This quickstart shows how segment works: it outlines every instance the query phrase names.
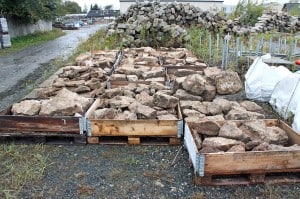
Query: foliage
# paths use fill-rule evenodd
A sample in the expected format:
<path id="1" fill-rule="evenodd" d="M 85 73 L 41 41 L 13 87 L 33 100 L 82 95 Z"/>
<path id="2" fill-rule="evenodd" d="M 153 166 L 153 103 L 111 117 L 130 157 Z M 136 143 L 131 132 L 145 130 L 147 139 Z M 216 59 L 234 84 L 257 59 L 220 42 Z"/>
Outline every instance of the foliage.
<path id="1" fill-rule="evenodd" d="M 62 15 L 69 14 L 75 14 L 80 13 L 82 12 L 81 8 L 78 4 L 78 3 L 71 1 L 66 1 L 62 3 L 60 3 L 58 4 L 57 9 L 57 13 L 62 16 Z"/>
<path id="2" fill-rule="evenodd" d="M 52 20 L 55 16 L 55 12 L 58 4 L 60 0 L 22 0 L 24 1 L 16 0 L 0 0 L 0 13 L 6 17 L 10 17 L 18 21 L 20 21 L 24 23 L 34 23 L 38 21 L 40 19 L 48 20 Z"/>
<path id="3" fill-rule="evenodd" d="M 104 10 L 112 10 L 113 6 L 114 5 L 106 5 L 104 8 Z"/>
<path id="4" fill-rule="evenodd" d="M 90 10 L 101 10 L 101 6 L 98 6 L 97 2 L 96 4 L 92 5 L 91 3 Z"/>
<path id="5" fill-rule="evenodd" d="M 1 49 L 0 52 L 0 57 L 11 53 L 17 52 L 25 48 L 43 43 L 47 41 L 49 41 L 59 37 L 65 34 L 64 32 L 63 32 L 59 29 L 54 29 L 53 31 L 45 32 L 38 33 L 29 35 L 12 38 L 12 46 L 11 48 Z"/>
<path id="6" fill-rule="evenodd" d="M 258 20 L 258 16 L 259 18 L 262 14 L 264 10 L 264 7 L 256 1 L 248 0 L 239 0 L 239 1 L 231 17 L 234 18 L 240 17 L 240 22 L 245 25 L 249 25 L 253 26 Z"/>

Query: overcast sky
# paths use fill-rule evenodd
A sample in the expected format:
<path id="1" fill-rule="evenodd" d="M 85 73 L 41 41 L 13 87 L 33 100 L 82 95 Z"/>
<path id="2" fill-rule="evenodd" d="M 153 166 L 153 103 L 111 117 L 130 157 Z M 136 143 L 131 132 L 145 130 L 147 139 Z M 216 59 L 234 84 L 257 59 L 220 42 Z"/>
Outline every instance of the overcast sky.
<path id="1" fill-rule="evenodd" d="M 86 0 L 72 0 L 78 3 L 82 8 L 83 10 L 85 5 L 86 5 L 89 10 L 91 4 L 95 5 L 94 4 L 96 3 L 102 7 L 104 7 L 106 5 L 113 5 L 113 9 L 119 9 L 120 6 L 119 1 L 119 0 Z M 239 0 L 224 0 L 224 4 L 233 5 L 237 4 Z M 264 0 L 264 2 L 270 2 L 268 1 L 274 2 L 283 3 L 281 4 L 288 2 L 288 0 Z"/>

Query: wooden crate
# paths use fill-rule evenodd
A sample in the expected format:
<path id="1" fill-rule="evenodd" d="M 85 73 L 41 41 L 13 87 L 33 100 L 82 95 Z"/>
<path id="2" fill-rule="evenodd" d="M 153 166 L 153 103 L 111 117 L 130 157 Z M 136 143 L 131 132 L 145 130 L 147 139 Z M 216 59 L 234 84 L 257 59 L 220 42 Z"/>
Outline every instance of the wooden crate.
<path id="1" fill-rule="evenodd" d="M 43 143 L 47 144 L 52 143 L 63 144 L 61 143 L 72 144 L 70 143 L 79 144 L 86 144 L 86 136 L 84 133 L 84 118 L 74 117 L 50 117 L 26 116 L 0 115 L 0 142 L 5 143 L 9 142 L 28 143 Z"/>
<path id="2" fill-rule="evenodd" d="M 268 183 L 296 182 L 300 182 L 300 151 L 273 151 L 253 152 L 235 153 L 231 152 L 217 153 L 200 153 L 197 148 L 195 141 L 193 137 L 188 122 L 185 125 L 184 143 L 188 151 L 191 162 L 194 168 L 195 178 L 194 182 L 198 185 L 224 185 L 245 184 Z M 289 144 L 300 144 L 300 136 L 281 120 L 264 120 L 267 126 L 277 126 L 285 130 L 289 138 Z M 243 121 L 234 121 L 238 123 Z"/>
<path id="3" fill-rule="evenodd" d="M 160 144 L 176 145 L 180 144 L 181 138 L 183 134 L 183 122 L 181 112 L 179 106 L 177 107 L 178 113 L 178 120 L 115 120 L 104 120 L 91 119 L 92 113 L 96 110 L 100 103 L 100 99 L 97 99 L 93 105 L 90 108 L 86 114 L 87 121 L 88 125 L 88 143 L 94 144 L 98 143 L 108 144 L 106 143 L 113 144 Z"/>

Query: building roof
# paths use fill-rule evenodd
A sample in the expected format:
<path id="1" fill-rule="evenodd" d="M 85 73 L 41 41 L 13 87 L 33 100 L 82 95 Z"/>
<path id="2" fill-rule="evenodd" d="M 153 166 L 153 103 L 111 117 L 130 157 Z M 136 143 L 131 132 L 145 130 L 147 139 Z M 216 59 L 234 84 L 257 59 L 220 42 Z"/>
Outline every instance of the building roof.
<path id="1" fill-rule="evenodd" d="M 114 15 L 119 14 L 119 10 L 90 10 L 87 15 L 87 18 L 92 18 L 103 17 L 107 17 L 116 16 Z"/>

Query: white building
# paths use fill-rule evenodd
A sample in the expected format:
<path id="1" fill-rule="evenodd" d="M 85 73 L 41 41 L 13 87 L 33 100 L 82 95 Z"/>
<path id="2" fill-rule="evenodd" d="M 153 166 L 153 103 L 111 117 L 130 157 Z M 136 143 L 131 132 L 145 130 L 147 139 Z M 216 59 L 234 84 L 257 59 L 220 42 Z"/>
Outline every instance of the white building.
<path id="1" fill-rule="evenodd" d="M 203 10 L 222 10 L 223 2 L 225 1 L 221 0 L 160 0 L 161 3 L 170 3 L 174 2 L 181 3 L 188 3 L 200 8 Z M 143 2 L 143 0 L 120 0 L 120 13 L 125 13 L 130 6 L 138 1 Z M 151 3 L 151 0 L 150 1 Z"/>

